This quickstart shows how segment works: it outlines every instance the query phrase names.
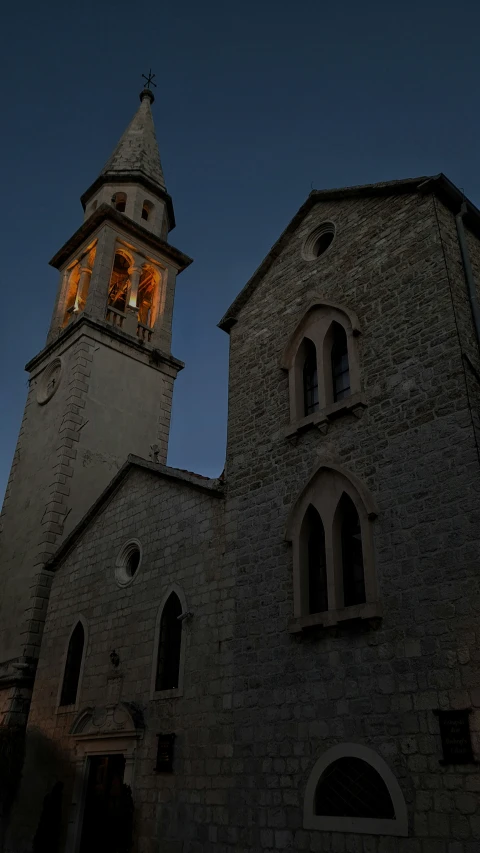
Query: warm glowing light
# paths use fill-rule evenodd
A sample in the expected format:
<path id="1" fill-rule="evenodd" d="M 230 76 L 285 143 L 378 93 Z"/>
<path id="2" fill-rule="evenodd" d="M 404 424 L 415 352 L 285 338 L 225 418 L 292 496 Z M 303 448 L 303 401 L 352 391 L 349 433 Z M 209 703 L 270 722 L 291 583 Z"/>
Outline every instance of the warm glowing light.
<path id="1" fill-rule="evenodd" d="M 108 305 L 118 311 L 124 313 L 126 308 L 127 293 L 130 285 L 129 272 L 130 262 L 124 255 L 117 252 L 115 256 L 108 294 Z"/>
<path id="2" fill-rule="evenodd" d="M 138 307 L 138 319 L 141 324 L 151 328 L 154 322 L 153 309 L 155 296 L 159 279 L 158 273 L 152 267 L 144 266 L 139 282 L 137 303 Z"/>
<path id="3" fill-rule="evenodd" d="M 91 274 L 95 258 L 96 250 L 96 246 L 94 243 L 87 251 L 82 258 L 74 263 L 67 272 L 67 279 L 64 316 L 63 323 L 63 328 L 78 314 L 84 310 L 88 294 Z"/>
<path id="4" fill-rule="evenodd" d="M 76 312 L 76 303 L 78 290 L 78 286 L 80 279 L 80 265 L 77 261 L 72 268 L 67 273 L 67 288 L 63 324 L 64 328 L 70 321 L 72 317 Z"/>

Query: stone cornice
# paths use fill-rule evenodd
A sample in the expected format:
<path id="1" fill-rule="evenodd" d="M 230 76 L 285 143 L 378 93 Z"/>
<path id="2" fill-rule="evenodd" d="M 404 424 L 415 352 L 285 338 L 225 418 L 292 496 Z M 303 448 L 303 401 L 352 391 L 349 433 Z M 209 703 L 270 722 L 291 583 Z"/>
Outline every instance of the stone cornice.
<path id="1" fill-rule="evenodd" d="M 173 230 L 176 226 L 172 199 L 170 195 L 156 183 L 140 172 L 130 173 L 128 172 L 115 174 L 111 172 L 106 174 L 101 174 L 82 195 L 80 200 L 84 210 L 89 200 L 102 185 L 110 183 L 119 184 L 128 184 L 137 183 L 142 185 L 153 194 L 165 202 L 167 210 L 169 225 L 169 231 Z"/>
<path id="2" fill-rule="evenodd" d="M 63 343 L 73 336 L 84 325 L 102 333 L 122 344 L 130 347 L 139 353 L 148 356 L 151 364 L 157 367 L 168 365 L 176 373 L 183 369 L 184 363 L 173 356 L 123 332 L 119 329 L 105 322 L 95 320 L 83 312 L 77 320 L 65 328 L 56 339 L 52 341 L 45 347 L 25 365 L 25 370 L 31 372 L 43 360 L 54 353 L 60 343 Z"/>
<path id="3" fill-rule="evenodd" d="M 129 218 L 117 211 L 110 204 L 102 204 L 82 225 L 61 248 L 50 261 L 50 265 L 57 269 L 61 267 L 102 223 L 109 220 L 113 222 L 134 237 L 147 244 L 167 258 L 181 272 L 192 263 L 192 259 L 171 245 Z"/>

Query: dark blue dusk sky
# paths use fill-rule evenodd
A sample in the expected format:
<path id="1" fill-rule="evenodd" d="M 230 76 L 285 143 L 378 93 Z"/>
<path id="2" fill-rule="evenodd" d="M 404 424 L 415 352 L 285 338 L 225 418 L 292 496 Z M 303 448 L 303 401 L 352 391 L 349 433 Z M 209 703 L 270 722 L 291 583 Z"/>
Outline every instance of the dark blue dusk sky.
<path id="1" fill-rule="evenodd" d="M 142 73 L 153 67 L 158 85 L 153 111 L 168 190 L 174 198 L 177 225 L 169 240 L 196 261 L 178 280 L 174 320 L 173 354 L 187 363 L 176 382 L 168 464 L 215 476 L 222 472 L 225 450 L 227 403 L 228 337 L 215 325 L 313 187 L 318 189 L 444 172 L 476 203 L 480 202 L 479 144 L 480 70 L 478 55 L 480 4 L 477 0 L 395 0 L 348 0 L 344 2 L 264 0 L 136 3 L 126 1 L 9 3 L 2 13 L 2 49 L 0 54 L 2 198 L 0 203 L 2 282 L 0 384 L 0 495 L 6 483 L 26 396 L 25 362 L 43 347 L 59 278 L 47 261 L 83 221 L 79 197 L 97 175 L 137 107 Z"/>

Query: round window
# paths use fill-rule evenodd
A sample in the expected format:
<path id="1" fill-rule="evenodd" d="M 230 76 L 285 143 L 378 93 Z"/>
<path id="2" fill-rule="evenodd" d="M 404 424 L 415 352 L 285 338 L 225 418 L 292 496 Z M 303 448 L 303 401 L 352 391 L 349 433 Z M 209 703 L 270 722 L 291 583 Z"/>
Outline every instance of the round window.
<path id="1" fill-rule="evenodd" d="M 322 256 L 328 249 L 332 243 L 335 237 L 335 225 L 331 222 L 324 222 L 309 235 L 304 244 L 303 253 L 306 260 L 314 260 Z"/>
<path id="2" fill-rule="evenodd" d="M 140 544 L 137 540 L 131 540 L 124 545 L 119 554 L 116 563 L 115 576 L 117 583 L 121 586 L 127 586 L 132 582 L 138 570 L 141 563 L 142 551 Z"/>
<path id="3" fill-rule="evenodd" d="M 40 379 L 40 380 L 37 392 L 37 402 L 42 405 L 49 401 L 56 391 L 60 382 L 62 370 L 62 363 L 59 357 L 57 358 L 48 365 Z"/>

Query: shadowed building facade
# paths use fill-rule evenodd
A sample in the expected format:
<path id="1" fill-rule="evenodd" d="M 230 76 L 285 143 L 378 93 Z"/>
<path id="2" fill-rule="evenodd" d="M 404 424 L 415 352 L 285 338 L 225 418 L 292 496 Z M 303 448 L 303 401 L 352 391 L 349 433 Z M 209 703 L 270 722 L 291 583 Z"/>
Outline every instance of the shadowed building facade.
<path id="1" fill-rule="evenodd" d="M 47 348 L 31 364 L 33 375 L 25 425 L 51 416 L 51 453 L 63 432 L 71 454 L 63 475 L 72 490 L 47 511 L 47 524 L 57 525 L 33 581 L 48 590 L 39 638 L 16 661 L 27 692 L 38 659 L 27 725 L 27 749 L 22 782 L 10 823 L 7 850 L 26 853 L 39 823 L 44 796 L 63 782 L 61 849 L 67 853 L 114 849 L 120 825 L 127 837 L 133 800 L 133 849 L 139 853 L 292 850 L 424 853 L 473 853 L 480 841 L 479 774 L 480 685 L 478 660 L 479 456 L 479 337 L 476 285 L 480 264 L 480 214 L 443 175 L 312 193 L 219 324 L 231 337 L 226 476 L 213 480 L 165 466 L 171 390 L 179 363 L 169 353 L 174 278 L 190 260 L 165 242 L 172 215 L 151 125 L 150 94 L 143 92 L 140 109 L 100 177 L 84 197 L 86 223 L 54 259 L 64 272 Z M 96 458 L 94 478 L 84 458 Z M 13 682 L 8 689 L 17 697 L 22 686 Z M 17 578 L 13 556 L 6 571 Z M 77 416 L 63 427 L 66 411 Z M 71 369 L 68 352 L 78 353 Z"/>

